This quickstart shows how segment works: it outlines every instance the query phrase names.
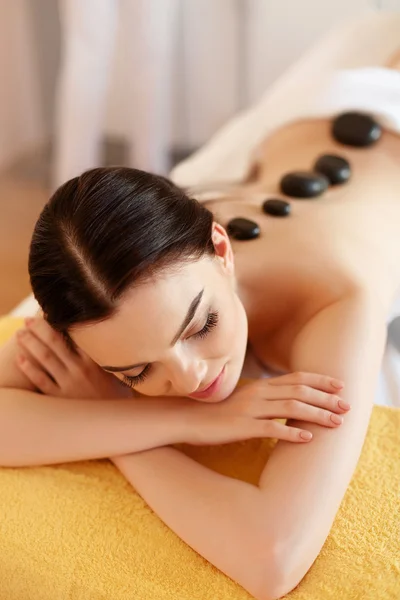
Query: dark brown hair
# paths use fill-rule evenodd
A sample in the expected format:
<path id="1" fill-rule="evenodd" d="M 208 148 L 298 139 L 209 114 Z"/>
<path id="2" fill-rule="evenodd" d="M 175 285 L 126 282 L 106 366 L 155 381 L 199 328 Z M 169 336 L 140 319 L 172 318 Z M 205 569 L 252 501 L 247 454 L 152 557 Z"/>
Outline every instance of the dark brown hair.
<path id="1" fill-rule="evenodd" d="M 188 197 L 168 179 L 131 168 L 114 167 L 93 169 L 63 184 L 54 194 L 45 206 L 35 226 L 29 253 L 29 274 L 33 293 L 50 325 L 68 337 L 68 329 L 73 325 L 104 320 L 114 313 L 123 294 L 135 285 L 141 283 L 159 271 L 175 265 L 182 261 L 193 260 L 214 252 L 211 236 L 213 215 L 195 200 Z"/>

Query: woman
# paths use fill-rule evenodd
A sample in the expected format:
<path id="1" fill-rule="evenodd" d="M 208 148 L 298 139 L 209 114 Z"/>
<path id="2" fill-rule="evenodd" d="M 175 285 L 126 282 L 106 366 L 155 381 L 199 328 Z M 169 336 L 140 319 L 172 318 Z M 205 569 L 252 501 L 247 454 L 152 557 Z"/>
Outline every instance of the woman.
<path id="1" fill-rule="evenodd" d="M 34 231 L 29 264 L 32 288 L 45 316 L 34 321 L 2 350 L 2 386 L 15 389 L 1 392 L 1 464 L 14 466 L 108 457 L 163 520 L 187 543 L 259 599 L 280 598 L 303 578 L 322 547 L 355 468 L 366 433 L 385 340 L 386 317 L 400 280 L 400 249 L 396 227 L 400 217 L 398 161 L 400 142 L 397 136 L 385 130 L 376 145 L 364 150 L 340 144 L 332 138 L 330 119 L 291 124 L 267 140 L 268 172 L 263 172 L 264 155 L 261 150 L 256 180 L 238 187 L 234 197 L 220 198 L 209 204 L 215 216 L 163 178 L 128 169 L 95 169 L 62 185 L 44 209 Z M 256 487 L 211 472 L 167 445 L 180 441 L 199 444 L 217 443 L 270 435 L 280 439 Z M 274 195 L 282 175 L 294 169 L 310 168 L 320 154 L 339 154 L 351 162 L 353 173 L 348 185 L 331 187 L 319 200 L 291 200 L 292 217 L 280 220 L 261 213 L 262 201 Z M 263 235 L 250 242 L 230 241 L 223 226 L 238 216 L 257 220 Z M 256 381 L 234 392 L 241 373 L 247 344 L 254 363 L 243 374 L 262 377 L 262 364 L 292 374 Z M 286 426 L 271 420 L 275 417 L 290 418 Z M 132 399 L 129 391 L 117 378 L 139 393 Z"/>
<path id="2" fill-rule="evenodd" d="M 157 176 L 129 169 L 114 168 L 92 170 L 62 185 L 46 206 L 37 222 L 32 242 L 29 265 L 33 289 L 46 317 L 31 322 L 5 348 L 2 357 L 2 387 L 14 387 L 13 394 L 3 388 L 1 398 L 1 460 L 3 466 L 26 466 L 109 456 L 147 500 L 146 489 L 141 487 L 133 460 L 151 458 L 151 453 L 135 452 L 179 442 L 216 444 L 253 437 L 271 436 L 308 445 L 312 421 L 329 430 L 338 429 L 348 408 L 338 397 L 342 384 L 324 375 L 290 375 L 253 383 L 234 393 L 241 372 L 247 344 L 247 316 L 234 275 L 231 243 L 223 228 L 214 221 L 210 212 L 170 183 Z M 182 465 L 184 477 L 175 489 L 183 498 L 171 504 L 166 488 L 161 516 L 169 524 L 171 517 L 163 512 L 173 510 L 172 528 L 205 556 L 262 598 L 264 575 L 254 570 L 251 581 L 238 565 L 235 553 L 219 559 L 220 549 L 207 541 L 209 528 L 220 522 L 221 534 L 237 538 L 245 523 L 238 521 L 239 531 L 220 520 L 226 493 L 235 492 L 236 483 L 206 471 L 198 475 L 196 465 L 185 459 Z M 252 514 L 252 503 L 262 501 L 261 490 L 240 483 L 237 510 L 246 510 L 245 522 Z M 269 564 L 275 544 L 270 535 L 261 540 L 259 565 L 264 571 Z M 210 523 L 198 503 L 205 492 L 216 503 Z M 161 448 L 161 460 L 185 458 L 170 448 Z M 273 421 L 274 417 L 302 419 L 301 427 Z M 260 525 L 256 520 L 244 530 L 255 546 L 255 528 Z M 178 517 L 187 502 L 196 519 L 185 517 Z M 131 385 L 141 394 L 132 401 Z M 172 485 L 176 473 L 174 465 L 168 478 Z M 186 491 L 179 489 L 187 481 L 191 486 Z M 145 477 L 144 485 L 152 485 L 151 478 Z M 45 397 L 26 390 L 43 391 Z"/>

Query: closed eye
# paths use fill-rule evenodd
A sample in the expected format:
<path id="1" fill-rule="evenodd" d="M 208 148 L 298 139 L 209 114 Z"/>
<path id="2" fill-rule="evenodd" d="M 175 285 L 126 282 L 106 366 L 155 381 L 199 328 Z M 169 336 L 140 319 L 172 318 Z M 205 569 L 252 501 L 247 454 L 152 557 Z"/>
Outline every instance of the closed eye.
<path id="1" fill-rule="evenodd" d="M 190 338 L 205 338 L 210 332 L 214 327 L 216 327 L 219 321 L 219 315 L 218 310 L 214 312 L 209 312 L 208 316 L 205 324 L 201 330 L 190 336 Z M 148 364 L 140 374 L 135 376 L 123 375 L 123 383 L 129 387 L 132 388 L 144 382 L 148 376 L 151 368 L 151 364 Z"/>
<path id="2" fill-rule="evenodd" d="M 216 312 L 209 312 L 206 322 L 203 328 L 202 329 L 191 336 L 189 337 L 198 338 L 203 338 L 207 336 L 213 328 L 217 326 L 219 319 L 219 315 L 218 311 L 214 311 Z"/>
<path id="3" fill-rule="evenodd" d="M 141 373 L 135 376 L 133 376 L 123 375 L 123 379 L 122 380 L 124 384 L 131 388 L 135 387 L 137 385 L 141 384 L 148 376 L 151 366 L 152 365 L 148 364 Z"/>

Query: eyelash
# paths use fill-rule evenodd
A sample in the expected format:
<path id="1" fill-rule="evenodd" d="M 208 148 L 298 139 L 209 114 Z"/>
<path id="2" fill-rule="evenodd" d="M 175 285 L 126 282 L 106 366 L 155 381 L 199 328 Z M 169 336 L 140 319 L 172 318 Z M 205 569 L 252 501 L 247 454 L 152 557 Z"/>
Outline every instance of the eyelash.
<path id="1" fill-rule="evenodd" d="M 203 328 L 198 332 L 189 337 L 198 338 L 205 338 L 210 332 L 213 328 L 217 326 L 219 319 L 219 315 L 218 311 L 208 313 L 207 320 Z M 150 369 L 150 364 L 145 367 L 145 368 L 139 375 L 133 376 L 123 375 L 123 383 L 129 387 L 132 388 L 141 383 L 146 379 L 149 373 Z"/>
<path id="2" fill-rule="evenodd" d="M 132 388 L 141 383 L 147 378 L 150 369 L 150 365 L 149 363 L 139 375 L 135 376 L 133 376 L 123 375 L 123 380 L 122 380 L 125 385 L 131 388 Z"/>
<path id="3" fill-rule="evenodd" d="M 210 312 L 208 315 L 207 320 L 204 326 L 199 332 L 195 333 L 192 337 L 197 338 L 197 337 L 202 338 L 206 337 L 209 333 L 218 323 L 219 319 L 219 315 L 218 311 L 214 311 L 216 312 Z"/>

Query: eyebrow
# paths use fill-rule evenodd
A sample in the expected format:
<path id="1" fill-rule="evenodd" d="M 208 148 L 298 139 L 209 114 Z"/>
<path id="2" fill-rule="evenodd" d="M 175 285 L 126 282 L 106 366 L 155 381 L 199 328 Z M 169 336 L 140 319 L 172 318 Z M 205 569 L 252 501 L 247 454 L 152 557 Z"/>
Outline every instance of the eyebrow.
<path id="1" fill-rule="evenodd" d="M 202 299 L 204 291 L 204 287 L 197 296 L 193 300 L 190 305 L 184 320 L 176 335 L 174 337 L 171 343 L 172 347 L 176 342 L 193 319 Z M 108 371 L 113 372 L 117 372 L 126 371 L 141 367 L 146 365 L 149 363 L 140 363 L 138 364 L 118 367 L 106 366 L 102 366 L 101 368 Z"/>
<path id="2" fill-rule="evenodd" d="M 173 346 L 193 319 L 202 299 L 204 291 L 204 287 L 197 296 L 193 300 L 190 305 L 185 318 L 179 330 L 171 342 L 171 346 Z"/>

